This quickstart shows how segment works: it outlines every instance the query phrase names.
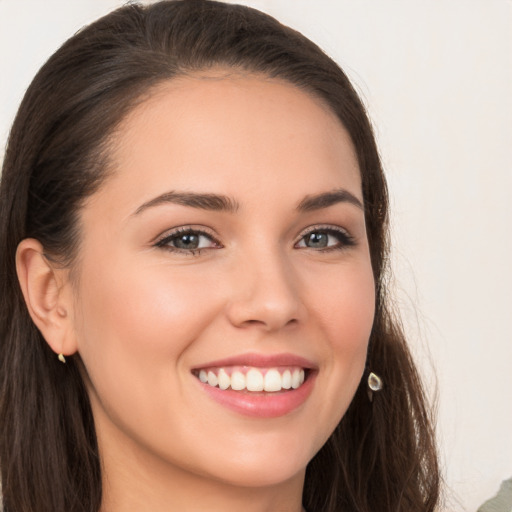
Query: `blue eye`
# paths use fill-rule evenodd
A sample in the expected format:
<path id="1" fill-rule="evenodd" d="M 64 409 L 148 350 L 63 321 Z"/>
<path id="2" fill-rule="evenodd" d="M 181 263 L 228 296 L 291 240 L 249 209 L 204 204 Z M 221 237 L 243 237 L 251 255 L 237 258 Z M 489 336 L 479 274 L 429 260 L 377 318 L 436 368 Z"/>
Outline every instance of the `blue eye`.
<path id="1" fill-rule="evenodd" d="M 330 228 L 316 228 L 306 233 L 295 246 L 299 248 L 306 248 L 320 250 L 332 250 L 341 249 L 355 245 L 355 241 L 352 236 L 340 228 L 328 227 Z"/>
<path id="2" fill-rule="evenodd" d="M 214 248 L 219 248 L 220 244 L 210 235 L 202 231 L 188 228 L 181 228 L 164 237 L 155 244 L 158 247 L 178 252 L 195 254 L 197 252 L 203 249 Z"/>

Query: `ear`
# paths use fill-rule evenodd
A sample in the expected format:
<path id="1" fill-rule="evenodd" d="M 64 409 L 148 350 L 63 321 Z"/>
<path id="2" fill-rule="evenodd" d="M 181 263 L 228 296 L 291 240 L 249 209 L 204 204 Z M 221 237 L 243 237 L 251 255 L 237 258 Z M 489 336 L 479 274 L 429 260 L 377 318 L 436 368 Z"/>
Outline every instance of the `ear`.
<path id="1" fill-rule="evenodd" d="M 57 354 L 71 355 L 76 352 L 77 347 L 72 315 L 73 297 L 68 277 L 69 271 L 57 267 L 45 256 L 43 248 L 39 241 L 32 239 L 24 239 L 18 246 L 16 256 L 16 269 L 22 291 L 30 316 L 52 350 Z"/>

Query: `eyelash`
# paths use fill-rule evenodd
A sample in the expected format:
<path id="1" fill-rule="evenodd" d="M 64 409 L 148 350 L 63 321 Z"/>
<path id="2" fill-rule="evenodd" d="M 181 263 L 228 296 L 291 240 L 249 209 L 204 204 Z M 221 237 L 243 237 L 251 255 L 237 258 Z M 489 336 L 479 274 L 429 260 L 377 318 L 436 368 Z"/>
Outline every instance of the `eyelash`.
<path id="1" fill-rule="evenodd" d="M 306 249 L 310 249 L 319 252 L 327 252 L 343 250 L 356 245 L 356 239 L 341 227 L 316 225 L 309 228 L 300 235 L 298 242 L 296 242 L 295 247 L 308 236 L 314 234 L 324 234 L 334 236 L 339 240 L 337 244 L 321 248 L 317 248 L 303 247 Z"/>
<path id="2" fill-rule="evenodd" d="M 210 233 L 204 230 L 190 227 L 182 227 L 176 229 L 159 240 L 155 244 L 156 247 L 164 249 L 171 252 L 186 255 L 197 255 L 202 252 L 205 248 L 189 249 L 178 248 L 171 245 L 172 241 L 176 240 L 185 235 L 195 235 L 200 237 L 202 236 L 206 237 L 214 243 L 215 247 L 209 247 L 214 249 L 222 248 L 222 244 Z"/>
<path id="3" fill-rule="evenodd" d="M 223 247 L 221 243 L 210 233 L 204 230 L 190 227 L 180 227 L 158 240 L 154 245 L 159 248 L 175 253 L 194 256 L 199 254 L 206 249 L 219 249 Z M 324 252 L 339 251 L 356 245 L 355 239 L 345 230 L 341 228 L 330 226 L 312 226 L 300 235 L 299 239 L 294 245 L 295 249 L 300 242 L 310 235 L 317 234 L 323 234 L 333 236 L 338 239 L 338 243 L 321 248 L 313 248 L 305 246 L 301 248 L 314 250 L 316 252 Z M 171 243 L 185 235 L 189 235 L 202 236 L 208 238 L 214 245 L 213 247 L 190 249 L 181 248 L 172 246 Z"/>

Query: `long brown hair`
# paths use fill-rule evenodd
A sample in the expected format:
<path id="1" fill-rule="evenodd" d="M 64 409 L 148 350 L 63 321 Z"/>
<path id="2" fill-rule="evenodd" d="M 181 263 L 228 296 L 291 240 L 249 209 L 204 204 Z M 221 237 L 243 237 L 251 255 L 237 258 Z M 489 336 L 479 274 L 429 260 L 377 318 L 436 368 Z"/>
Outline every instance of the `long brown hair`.
<path id="1" fill-rule="evenodd" d="M 399 324 L 390 313 L 386 296 L 386 282 L 388 202 L 386 184 L 372 130 L 364 108 L 344 72 L 311 41 L 267 15 L 250 8 L 204 0 L 170 0 L 148 6 L 128 5 L 113 12 L 77 33 L 52 56 L 35 77 L 22 102 L 9 137 L 0 189 L 0 271 L 2 287 L 0 302 L 0 461 L 5 512 L 98 512 L 102 500 L 101 471 L 93 418 L 82 378 L 79 354 L 69 359 L 67 366 L 60 364 L 29 317 L 15 273 L 15 250 L 22 238 L 38 238 L 48 255 L 70 267 L 80 249 L 79 213 L 84 200 L 99 188 L 107 173 L 110 136 L 129 111 L 159 83 L 187 73 L 220 65 L 285 80 L 320 98 L 332 109 L 351 136 L 360 165 L 367 230 L 376 285 L 376 314 L 368 351 L 367 367 L 381 376 L 386 386 L 370 403 L 363 377 L 350 408 L 323 448 L 308 465 L 302 502 L 310 512 L 366 511 L 434 511 L 439 496 L 439 475 L 431 414 Z"/>

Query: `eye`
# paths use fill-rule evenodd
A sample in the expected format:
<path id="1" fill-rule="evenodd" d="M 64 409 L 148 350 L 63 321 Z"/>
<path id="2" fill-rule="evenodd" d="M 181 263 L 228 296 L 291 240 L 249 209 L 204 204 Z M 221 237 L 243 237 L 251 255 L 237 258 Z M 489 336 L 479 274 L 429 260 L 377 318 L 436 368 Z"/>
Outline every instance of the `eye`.
<path id="1" fill-rule="evenodd" d="M 200 230 L 189 228 L 180 228 L 168 234 L 157 242 L 154 246 L 177 252 L 194 254 L 201 251 L 202 249 L 217 248 L 221 247 L 218 241 L 216 241 L 212 235 Z"/>
<path id="2" fill-rule="evenodd" d="M 295 247 L 300 248 L 306 248 L 320 250 L 332 250 L 341 249 L 355 245 L 355 240 L 351 235 L 341 228 L 327 227 L 318 227 L 308 231 L 305 235 L 304 233 Z"/>

